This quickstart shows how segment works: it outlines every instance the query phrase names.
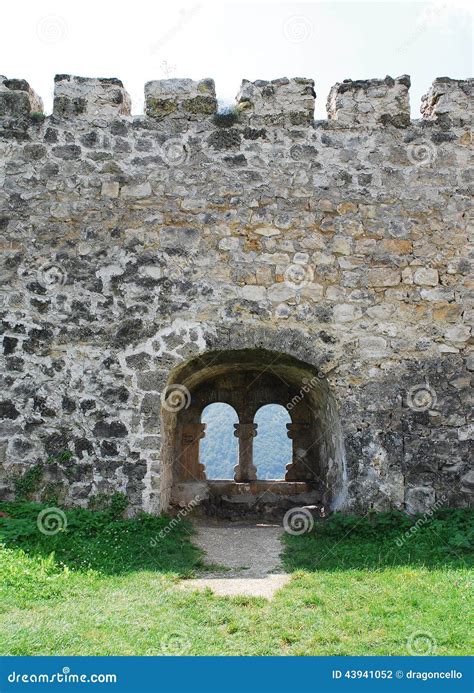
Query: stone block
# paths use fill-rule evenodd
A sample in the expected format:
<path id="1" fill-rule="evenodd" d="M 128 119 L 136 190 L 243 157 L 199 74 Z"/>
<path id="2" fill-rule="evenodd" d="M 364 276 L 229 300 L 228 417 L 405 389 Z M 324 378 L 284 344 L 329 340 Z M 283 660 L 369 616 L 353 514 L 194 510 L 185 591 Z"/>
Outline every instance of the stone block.
<path id="1" fill-rule="evenodd" d="M 102 116 L 107 117 L 121 115 L 130 115 L 131 109 L 131 101 L 120 80 L 115 78 L 87 78 L 63 74 L 55 76 L 53 114 L 58 117 L 95 117 Z"/>
<path id="2" fill-rule="evenodd" d="M 408 514 L 419 514 L 428 512 L 431 509 L 435 502 L 435 492 L 433 488 L 429 487 L 413 487 L 406 490 L 405 497 L 405 507 Z"/>
<path id="3" fill-rule="evenodd" d="M 342 126 L 363 126 L 390 125 L 397 127 L 407 127 L 410 123 L 409 91 L 410 85 L 410 79 L 408 75 L 404 75 L 395 79 L 388 76 L 384 79 L 358 80 L 354 81 L 349 79 L 335 85 L 331 88 L 327 102 L 328 119 Z"/>
<path id="4" fill-rule="evenodd" d="M 4 76 L 0 76 L 0 117 L 8 117 L 19 118 L 29 116 L 33 113 L 43 113 L 43 103 L 41 99 L 32 89 L 26 80 L 18 79 L 8 79 Z"/>
<path id="5" fill-rule="evenodd" d="M 297 78 L 283 78 L 270 81 L 260 80 L 253 82 L 244 79 L 237 97 L 237 107 L 243 118 L 249 119 L 251 124 L 255 126 L 301 126 L 311 124 L 314 119 L 314 103 L 316 95 L 314 89 L 314 83 L 313 79 Z"/>
<path id="6" fill-rule="evenodd" d="M 217 110 L 217 104 L 214 81 L 210 79 L 204 79 L 197 81 L 189 79 L 167 79 L 147 82 L 145 86 L 145 111 L 146 115 L 157 120 L 169 118 L 178 118 L 188 120 L 199 120 L 214 115 Z"/>
<path id="7" fill-rule="evenodd" d="M 429 90 L 422 98 L 421 112 L 424 119 L 432 120 L 445 127 L 472 125 L 473 119 L 474 89 L 474 79 L 460 80 L 443 77 L 438 77 L 433 83 Z"/>

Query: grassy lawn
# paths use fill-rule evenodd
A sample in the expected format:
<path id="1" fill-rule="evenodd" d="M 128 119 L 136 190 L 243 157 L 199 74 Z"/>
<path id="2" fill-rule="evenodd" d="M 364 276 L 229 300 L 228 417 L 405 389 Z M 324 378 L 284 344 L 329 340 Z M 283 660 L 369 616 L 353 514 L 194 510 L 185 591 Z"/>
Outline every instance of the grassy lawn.
<path id="1" fill-rule="evenodd" d="M 391 655 L 420 654 L 459 655 L 470 653 L 469 602 L 473 591 L 472 570 L 473 511 L 440 511 L 402 543 L 400 537 L 418 520 L 393 513 L 363 519 L 336 515 L 329 521 L 317 522 L 312 534 L 284 537 L 284 562 L 293 579 L 271 601 L 247 597 L 216 597 L 211 594 L 180 591 L 179 582 L 203 567 L 201 553 L 190 544 L 191 525 L 183 521 L 168 532 L 170 518 L 144 515 L 131 520 L 120 520 L 120 508 L 98 512 L 67 510 L 67 529 L 51 537 L 38 532 L 36 521 L 42 506 L 17 502 L 0 504 L 0 511 L 9 516 L 0 518 L 0 655 Z"/>

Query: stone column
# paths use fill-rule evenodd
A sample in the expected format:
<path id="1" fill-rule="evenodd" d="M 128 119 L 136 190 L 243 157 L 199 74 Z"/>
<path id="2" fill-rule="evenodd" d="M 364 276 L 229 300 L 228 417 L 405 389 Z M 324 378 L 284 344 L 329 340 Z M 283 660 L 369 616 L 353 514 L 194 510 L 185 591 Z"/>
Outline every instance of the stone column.
<path id="1" fill-rule="evenodd" d="M 253 464 L 253 439 L 257 434 L 257 424 L 253 423 L 240 423 L 234 425 L 235 430 L 234 434 L 239 440 L 239 463 L 234 469 L 235 473 L 234 477 L 235 481 L 242 482 L 247 482 L 257 480 L 257 471 Z"/>
<path id="2" fill-rule="evenodd" d="M 206 424 L 198 423 L 189 423 L 182 426 L 180 461 L 180 481 L 191 480 L 205 480 L 206 478 L 204 465 L 199 462 L 199 442 L 205 435 Z"/>

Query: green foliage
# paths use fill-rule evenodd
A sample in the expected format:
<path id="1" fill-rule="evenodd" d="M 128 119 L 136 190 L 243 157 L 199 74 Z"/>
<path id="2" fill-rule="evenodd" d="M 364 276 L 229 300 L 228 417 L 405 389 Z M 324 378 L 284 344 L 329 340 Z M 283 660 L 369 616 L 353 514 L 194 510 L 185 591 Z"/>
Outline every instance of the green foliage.
<path id="1" fill-rule="evenodd" d="M 290 569 L 335 569 L 355 567 L 377 568 L 387 566 L 413 564 L 429 566 L 444 564 L 472 565 L 474 553 L 474 509 L 444 509 L 429 515 L 409 516 L 400 512 L 387 512 L 361 517 L 336 513 L 324 520 L 315 521 L 313 532 L 298 536 L 286 535 L 288 545 L 287 564 Z"/>
<path id="2" fill-rule="evenodd" d="M 25 471 L 22 476 L 16 477 L 13 481 L 15 497 L 18 500 L 28 499 L 34 492 L 38 490 L 42 479 L 44 469 L 43 464 L 39 463 L 32 466 Z"/>
<path id="3" fill-rule="evenodd" d="M 143 513 L 132 519 L 120 519 L 128 502 L 122 494 L 116 494 L 109 499 L 108 508 L 98 512 L 77 508 L 64 511 L 67 522 L 65 530 L 53 535 L 44 535 L 38 530 L 37 519 L 39 512 L 47 506 L 38 503 L 12 502 L 0 503 L 0 510 L 11 517 L 0 517 L 0 541 L 9 546 L 15 545 L 30 555 L 46 557 L 54 551 L 57 561 L 73 570 L 93 570 L 106 574 L 127 572 L 140 569 L 189 573 L 198 561 L 199 552 L 189 543 L 190 526 L 183 520 L 171 530 L 159 535 L 169 524 L 170 520 L 167 516 L 156 517 Z"/>
<path id="4" fill-rule="evenodd" d="M 62 450 L 62 451 L 55 455 L 50 456 L 46 461 L 47 464 L 61 463 L 65 463 L 71 460 L 74 456 L 72 452 L 67 449 Z"/>
<path id="5" fill-rule="evenodd" d="M 183 520 L 168 533 L 170 518 L 145 515 L 129 520 L 112 520 L 106 510 L 95 513 L 82 509 L 66 510 L 67 530 L 49 538 L 38 531 L 35 520 L 42 505 L 26 502 L 0 503 L 0 509 L 13 517 L 0 519 L 0 535 L 7 546 L 0 546 L 0 655 L 145 655 L 174 654 L 205 655 L 409 655 L 408 643 L 414 632 L 425 632 L 433 639 L 436 655 L 468 655 L 470 627 L 466 614 L 472 590 L 472 579 L 466 567 L 467 553 L 457 556 L 439 550 L 447 537 L 459 544 L 470 524 L 468 511 L 444 511 L 435 515 L 436 533 L 423 525 L 399 548 L 396 562 L 389 553 L 402 530 L 413 527 L 417 519 L 390 513 L 365 519 L 338 515 L 317 523 L 314 533 L 287 537 L 284 561 L 293 574 L 291 581 L 270 600 L 248 597 L 225 598 L 181 588 L 180 580 L 202 566 L 200 554 L 190 543 L 190 526 Z"/>
<path id="6" fill-rule="evenodd" d="M 111 519 L 117 520 L 123 517 L 125 511 L 128 506 L 128 500 L 126 496 L 122 493 L 116 493 L 111 496 L 109 506 L 107 511 Z"/>
<path id="7" fill-rule="evenodd" d="M 43 123 L 46 117 L 44 113 L 36 111 L 34 111 L 30 113 L 30 118 L 33 122 L 38 124 Z"/>
<path id="8" fill-rule="evenodd" d="M 214 124 L 218 127 L 231 127 L 239 122 L 240 118 L 240 112 L 236 106 L 227 106 L 218 112 L 214 115 L 213 120 Z"/>
<path id="9" fill-rule="evenodd" d="M 61 492 L 62 488 L 61 484 L 57 483 L 48 483 L 42 491 L 41 496 L 41 501 L 51 506 L 55 506 L 59 504 L 59 499 Z"/>
<path id="10" fill-rule="evenodd" d="M 118 519 L 122 517 L 128 505 L 128 500 L 124 494 L 117 492 L 116 494 L 110 495 L 104 493 L 100 493 L 90 497 L 89 502 L 89 509 L 95 511 L 104 511 L 111 519 Z"/>

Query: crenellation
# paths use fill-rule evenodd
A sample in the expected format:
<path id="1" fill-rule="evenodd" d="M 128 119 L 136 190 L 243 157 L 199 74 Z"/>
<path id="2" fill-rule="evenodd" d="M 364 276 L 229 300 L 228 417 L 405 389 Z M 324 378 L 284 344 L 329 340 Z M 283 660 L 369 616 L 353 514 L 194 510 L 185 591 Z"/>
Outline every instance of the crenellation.
<path id="1" fill-rule="evenodd" d="M 145 86 L 145 111 L 146 115 L 157 120 L 172 118 L 190 120 L 196 120 L 210 116 L 217 112 L 217 104 L 214 81 L 210 79 L 204 79 L 197 81 L 189 79 L 167 79 L 147 82 Z"/>
<path id="2" fill-rule="evenodd" d="M 439 77 L 433 83 L 429 90 L 422 98 L 421 112 L 424 119 L 434 121 L 438 124 L 446 127 L 472 125 L 472 110 L 474 99 L 474 79 L 458 80 L 445 77 Z"/>
<path id="3" fill-rule="evenodd" d="M 0 118 L 9 116 L 15 118 L 20 118 L 35 113 L 43 113 L 43 103 L 40 97 L 35 93 L 26 80 L 20 79 L 8 79 L 4 76 L 0 76 Z"/>
<path id="4" fill-rule="evenodd" d="M 301 126 L 312 124 L 314 117 L 314 104 L 316 96 L 313 79 L 297 78 L 282 78 L 270 81 L 260 80 L 253 82 L 244 79 L 236 99 L 238 112 L 255 127 L 273 125 L 284 127 Z"/>
<path id="5" fill-rule="evenodd" d="M 384 79 L 358 80 L 346 80 L 333 86 L 330 91 L 327 102 L 327 108 L 328 118 L 342 126 L 364 125 L 368 127 L 378 125 L 392 125 L 396 127 L 407 127 L 410 123 L 410 113 L 409 98 L 410 78 L 407 74 L 395 79 L 388 76 Z"/>
<path id="6" fill-rule="evenodd" d="M 55 466 L 62 496 L 69 505 L 86 505 L 91 494 L 125 491 L 134 510 L 158 511 L 167 506 L 174 473 L 168 463 L 173 423 L 163 411 L 161 395 L 171 378 L 178 384 L 191 359 L 201 360 L 239 350 L 268 351 L 268 377 L 282 356 L 279 382 L 290 382 L 298 368 L 291 358 L 305 363 L 320 385 L 310 405 L 328 426 L 320 453 L 339 447 L 326 455 L 340 480 L 342 459 L 347 466 L 342 508 L 366 513 L 369 509 L 408 508 L 446 496 L 448 505 L 463 507 L 473 501 L 469 451 L 468 397 L 473 365 L 468 296 L 471 262 L 468 250 L 469 153 L 472 80 L 436 80 L 424 103 L 424 120 L 408 120 L 408 78 L 342 82 L 331 91 L 329 121 L 313 122 L 314 83 L 304 79 L 243 82 L 236 109 L 218 114 L 213 80 L 159 80 L 146 84 L 146 115 L 130 116 L 130 102 L 120 81 L 62 76 L 57 77 L 54 115 L 33 118 L 41 103 L 26 81 L 0 78 L 0 231 L 1 235 L 0 304 L 4 334 L 0 342 L 2 395 L 0 399 L 0 498 L 12 498 L 12 478 L 66 448 L 75 456 L 68 467 Z M 222 386 L 232 385 L 235 371 L 222 371 Z M 201 376 L 191 372 L 187 384 L 191 391 Z"/>
<path id="7" fill-rule="evenodd" d="M 121 81 L 115 78 L 87 78 L 61 74 L 54 77 L 54 97 L 53 114 L 58 117 L 94 117 L 98 116 L 109 117 L 119 115 L 131 115 L 131 100 Z"/>

